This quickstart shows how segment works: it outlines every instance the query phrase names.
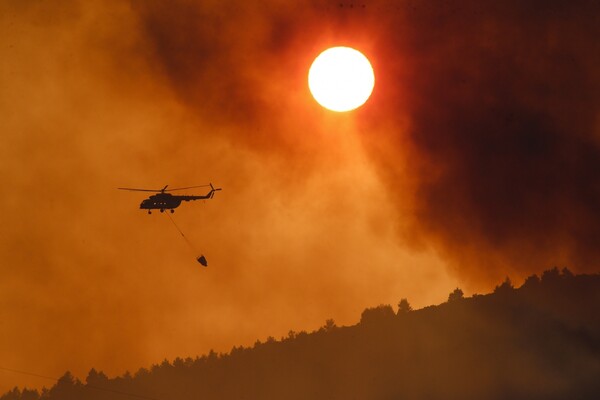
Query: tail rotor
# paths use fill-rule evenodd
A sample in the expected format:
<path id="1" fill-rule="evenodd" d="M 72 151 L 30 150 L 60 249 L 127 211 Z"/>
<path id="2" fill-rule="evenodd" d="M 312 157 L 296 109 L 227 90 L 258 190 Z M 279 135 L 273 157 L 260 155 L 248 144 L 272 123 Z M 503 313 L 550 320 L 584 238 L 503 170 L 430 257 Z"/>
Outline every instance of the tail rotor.
<path id="1" fill-rule="evenodd" d="M 215 188 L 212 184 L 211 182 L 209 185 L 211 188 L 210 197 L 208 198 L 212 199 L 214 195 L 214 194 L 216 191 L 220 191 L 223 189 L 221 188 Z"/>

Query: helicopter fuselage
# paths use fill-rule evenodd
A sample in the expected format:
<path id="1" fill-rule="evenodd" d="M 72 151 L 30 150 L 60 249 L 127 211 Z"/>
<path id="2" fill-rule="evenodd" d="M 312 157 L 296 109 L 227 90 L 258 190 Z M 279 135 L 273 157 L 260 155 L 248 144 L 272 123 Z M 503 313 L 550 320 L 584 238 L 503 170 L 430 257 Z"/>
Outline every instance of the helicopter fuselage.
<path id="1" fill-rule="evenodd" d="M 167 190 L 168 185 L 159 190 L 146 189 L 130 188 L 120 187 L 119 190 L 151 192 L 156 192 L 156 194 L 150 196 L 142 201 L 138 208 L 148 210 L 148 214 L 151 214 L 151 210 L 156 209 L 160 210 L 160 212 L 164 212 L 166 210 L 173 212 L 175 208 L 179 207 L 182 201 L 191 201 L 196 200 L 211 199 L 216 191 L 220 191 L 222 188 L 214 188 L 212 184 L 206 185 L 192 186 L 188 187 L 171 189 Z M 166 192 L 170 191 L 189 189 L 201 187 L 204 187 L 209 185 L 211 189 L 206 195 L 173 195 Z"/>
<path id="2" fill-rule="evenodd" d="M 172 210 L 179 207 L 182 201 L 189 201 L 209 198 L 209 195 L 203 196 L 179 195 L 173 195 L 169 193 L 157 193 L 157 194 L 149 196 L 149 198 L 143 200 L 140 205 L 140 209 L 145 209 L 149 210 L 156 209 L 160 210 L 161 212 L 167 209 Z"/>

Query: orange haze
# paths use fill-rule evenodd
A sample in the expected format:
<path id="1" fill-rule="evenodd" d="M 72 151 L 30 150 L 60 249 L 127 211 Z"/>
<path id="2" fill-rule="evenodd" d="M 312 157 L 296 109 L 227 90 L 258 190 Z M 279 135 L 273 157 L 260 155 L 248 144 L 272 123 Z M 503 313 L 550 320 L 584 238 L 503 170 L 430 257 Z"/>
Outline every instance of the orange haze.
<path id="1" fill-rule="evenodd" d="M 485 1 L 444 2 L 380 1 L 247 2 L 193 1 L 76 1 L 46 2 L 10 0 L 0 4 L 0 172 L 4 189 L 1 197 L 0 366 L 58 377 L 67 369 L 82 379 L 92 367 L 113 375 L 169 359 L 219 351 L 297 330 L 315 330 L 331 317 L 340 325 L 356 323 L 364 307 L 385 303 L 394 305 L 405 296 L 415 308 L 443 301 L 457 285 L 470 292 L 487 290 L 508 275 L 515 281 L 557 264 L 579 271 L 597 271 L 600 236 L 600 135 L 599 131 L 600 61 L 597 2 Z M 377 82 L 371 99 L 355 112 L 336 114 L 321 108 L 310 96 L 306 82 L 309 64 L 320 51 L 335 44 L 359 48 L 372 61 Z M 211 182 L 224 188 L 211 201 L 182 204 L 173 217 L 210 265 L 204 270 L 164 214 L 148 215 L 137 209 L 144 193 L 116 191 L 119 186 L 154 188 L 196 185 Z M 38 387 L 51 382 L 0 371 L 0 393 L 15 385 Z"/>

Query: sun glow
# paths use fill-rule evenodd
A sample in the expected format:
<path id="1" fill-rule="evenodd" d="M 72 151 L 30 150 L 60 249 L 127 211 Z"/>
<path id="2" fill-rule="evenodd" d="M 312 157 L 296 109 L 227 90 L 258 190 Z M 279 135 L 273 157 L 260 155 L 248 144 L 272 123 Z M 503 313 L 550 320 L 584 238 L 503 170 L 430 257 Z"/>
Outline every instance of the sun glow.
<path id="1" fill-rule="evenodd" d="M 318 103 L 329 110 L 340 112 L 350 111 L 363 105 L 371 95 L 374 85 L 374 73 L 370 61 L 360 52 L 350 47 L 333 47 L 324 51 L 315 59 L 310 68 L 308 76 L 308 85 L 313 96 Z"/>

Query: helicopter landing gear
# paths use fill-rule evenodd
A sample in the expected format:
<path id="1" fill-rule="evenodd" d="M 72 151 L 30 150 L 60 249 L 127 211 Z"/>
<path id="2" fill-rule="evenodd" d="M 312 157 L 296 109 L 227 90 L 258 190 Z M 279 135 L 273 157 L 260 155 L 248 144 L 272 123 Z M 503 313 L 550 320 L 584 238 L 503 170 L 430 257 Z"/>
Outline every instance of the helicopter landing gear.
<path id="1" fill-rule="evenodd" d="M 173 213 L 175 212 L 174 209 L 171 209 L 170 212 Z"/>

